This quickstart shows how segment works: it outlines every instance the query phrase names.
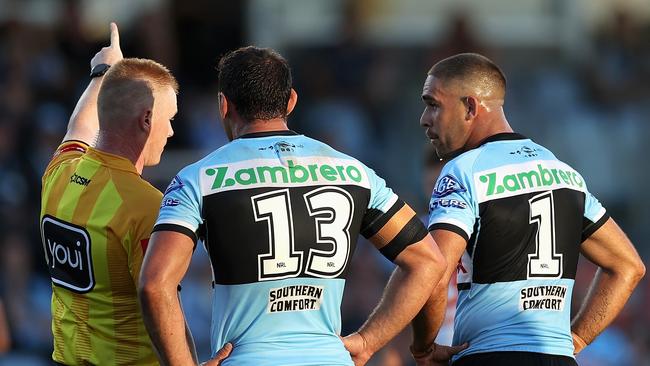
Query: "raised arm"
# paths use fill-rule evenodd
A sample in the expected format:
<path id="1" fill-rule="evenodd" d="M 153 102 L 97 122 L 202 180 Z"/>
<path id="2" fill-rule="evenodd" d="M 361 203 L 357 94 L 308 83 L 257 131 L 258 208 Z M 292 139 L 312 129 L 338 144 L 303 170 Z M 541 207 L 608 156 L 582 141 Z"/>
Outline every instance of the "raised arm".
<path id="1" fill-rule="evenodd" d="M 379 303 L 362 327 L 356 332 L 344 338 L 344 342 L 356 365 L 364 365 L 372 355 L 398 334 L 415 316 L 429 297 L 433 288 L 440 280 L 446 269 L 446 264 L 434 240 L 429 234 L 417 237 L 417 242 L 407 246 L 394 258 L 394 262 L 397 266 L 386 287 Z M 389 220 L 378 233 L 370 239 L 376 247 L 380 248 L 395 244 L 394 239 L 401 233 L 409 232 L 414 233 L 419 231 L 421 224 L 411 209 L 405 205 L 403 209 Z"/>
<path id="2" fill-rule="evenodd" d="M 581 244 L 581 253 L 589 260 L 600 267 L 592 282 L 587 296 L 584 300 L 580 310 L 572 322 L 572 330 L 576 355 L 589 344 L 611 323 L 620 312 L 638 283 L 645 273 L 645 267 L 633 245 L 617 224 L 611 218 Z"/>
<path id="3" fill-rule="evenodd" d="M 78 101 L 72 114 L 63 141 L 74 140 L 81 141 L 89 145 L 93 145 L 99 129 L 97 106 L 97 101 L 100 87 L 102 82 L 103 76 L 99 76 L 91 78 L 89 84 Z M 91 60 L 91 71 L 96 66 L 102 64 L 112 65 L 123 58 L 119 42 L 119 33 L 116 23 L 110 23 L 110 45 L 101 49 Z"/>

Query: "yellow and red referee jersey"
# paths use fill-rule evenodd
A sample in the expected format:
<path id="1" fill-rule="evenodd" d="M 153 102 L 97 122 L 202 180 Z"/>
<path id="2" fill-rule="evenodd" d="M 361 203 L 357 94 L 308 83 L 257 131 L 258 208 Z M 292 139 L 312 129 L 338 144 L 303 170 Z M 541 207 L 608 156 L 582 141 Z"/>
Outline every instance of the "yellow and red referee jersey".
<path id="1" fill-rule="evenodd" d="M 54 337 L 53 361 L 68 365 L 158 365 L 153 347 L 145 329 L 137 299 L 137 281 L 147 243 L 161 203 L 162 193 L 140 177 L 134 166 L 128 159 L 96 150 L 81 142 L 68 140 L 59 146 L 42 179 L 42 196 L 40 220 L 43 247 L 52 282 L 52 330 Z"/>

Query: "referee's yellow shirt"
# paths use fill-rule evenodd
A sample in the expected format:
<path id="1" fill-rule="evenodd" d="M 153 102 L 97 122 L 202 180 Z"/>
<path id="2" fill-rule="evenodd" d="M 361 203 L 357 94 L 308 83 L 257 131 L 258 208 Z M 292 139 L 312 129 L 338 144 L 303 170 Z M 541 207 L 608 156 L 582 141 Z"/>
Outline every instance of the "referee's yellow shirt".
<path id="1" fill-rule="evenodd" d="M 128 159 L 93 149 L 78 141 L 67 141 L 59 146 L 42 179 L 42 195 L 40 221 L 44 252 L 52 281 L 52 330 L 54 337 L 53 361 L 69 365 L 158 365 L 151 341 L 146 333 L 137 299 L 137 283 L 144 252 L 161 203 L 162 193 L 140 177 L 134 166 Z"/>

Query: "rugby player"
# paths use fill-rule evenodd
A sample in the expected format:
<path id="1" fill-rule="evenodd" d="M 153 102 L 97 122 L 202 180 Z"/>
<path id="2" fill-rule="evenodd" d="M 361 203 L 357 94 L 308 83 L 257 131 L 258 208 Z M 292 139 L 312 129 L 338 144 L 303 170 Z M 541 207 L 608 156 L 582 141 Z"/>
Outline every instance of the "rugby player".
<path id="1" fill-rule="evenodd" d="M 500 68 L 487 58 L 477 54 L 459 54 L 438 62 L 429 70 L 421 95 L 425 106 L 420 122 L 440 158 L 448 159 L 435 186 L 430 203 L 429 229 L 449 264 L 458 262 L 458 268 L 448 267 L 443 279 L 413 323 L 414 337 L 412 352 L 419 365 L 445 365 L 451 356 L 455 366 L 480 365 L 576 365 L 574 357 L 613 321 L 644 274 L 645 267 L 631 242 L 588 189 L 584 177 L 544 147 L 512 130 L 503 111 L 507 80 Z M 575 319 L 570 320 L 571 298 L 579 254 L 600 267 Z M 444 317 L 447 285 L 456 269 L 458 292 L 453 348 L 436 345 L 434 340 Z"/>
<path id="2" fill-rule="evenodd" d="M 287 128 L 287 116 L 296 105 L 297 99 L 287 61 L 273 50 L 247 47 L 228 53 L 219 63 L 219 105 L 222 124 L 231 141 L 199 161 L 181 170 L 168 187 L 143 265 L 139 289 L 147 328 L 164 364 L 185 365 L 191 363 L 191 355 L 183 336 L 183 313 L 174 296 L 176 285 L 185 274 L 198 239 L 202 239 L 212 263 L 214 281 L 211 341 L 213 353 L 229 341 L 233 346 L 232 352 L 222 365 L 362 365 L 405 326 L 421 308 L 446 268 L 437 246 L 411 208 L 398 197 L 375 172 L 357 160 Z M 381 253 L 397 265 L 378 306 L 359 331 L 340 340 L 341 323 L 340 308 L 347 270 L 360 233 L 369 239 Z"/>

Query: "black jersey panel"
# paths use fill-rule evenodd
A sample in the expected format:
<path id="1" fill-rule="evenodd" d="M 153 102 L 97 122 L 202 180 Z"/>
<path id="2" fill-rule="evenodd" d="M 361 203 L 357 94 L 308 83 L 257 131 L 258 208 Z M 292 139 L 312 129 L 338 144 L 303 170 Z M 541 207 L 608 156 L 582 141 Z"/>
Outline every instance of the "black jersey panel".
<path id="1" fill-rule="evenodd" d="M 364 215 L 370 198 L 370 190 L 359 186 L 344 185 L 340 186 L 308 186 L 284 188 L 262 188 L 226 191 L 204 197 L 202 213 L 205 227 L 205 243 L 211 259 L 216 284 L 229 285 L 251 283 L 259 281 L 295 277 L 345 278 L 349 263 L 354 251 Z M 335 197 L 343 207 L 350 207 L 351 211 L 337 212 L 318 201 L 318 197 Z M 325 260 L 337 250 L 343 250 L 348 253 L 339 254 L 346 260 L 331 264 Z M 329 231 L 337 213 L 342 217 L 344 229 Z M 274 272 L 264 271 L 262 260 L 272 261 Z M 273 261 L 283 255 L 274 251 L 283 251 L 286 261 Z M 333 267 L 331 273 L 326 269 L 329 265 Z M 284 242 L 273 243 L 274 238 Z M 346 243 L 336 246 L 338 240 Z M 316 262 L 314 256 L 322 257 Z M 318 261 L 323 263 L 319 268 Z"/>
<path id="2" fill-rule="evenodd" d="M 552 191 L 531 193 L 484 202 L 479 205 L 480 217 L 480 228 L 473 253 L 473 283 L 490 283 L 523 280 L 531 278 L 575 278 L 579 249 L 582 237 L 585 196 L 583 192 L 570 189 L 560 189 Z M 560 263 L 558 271 L 549 273 L 549 263 Z M 531 215 L 533 205 L 541 214 Z M 551 220 L 542 225 L 539 220 Z M 540 256 L 548 258 L 548 261 L 540 260 Z M 542 231 L 548 231 L 547 237 Z M 545 249 L 547 254 L 541 254 Z M 540 244 L 547 247 L 540 248 Z"/>

